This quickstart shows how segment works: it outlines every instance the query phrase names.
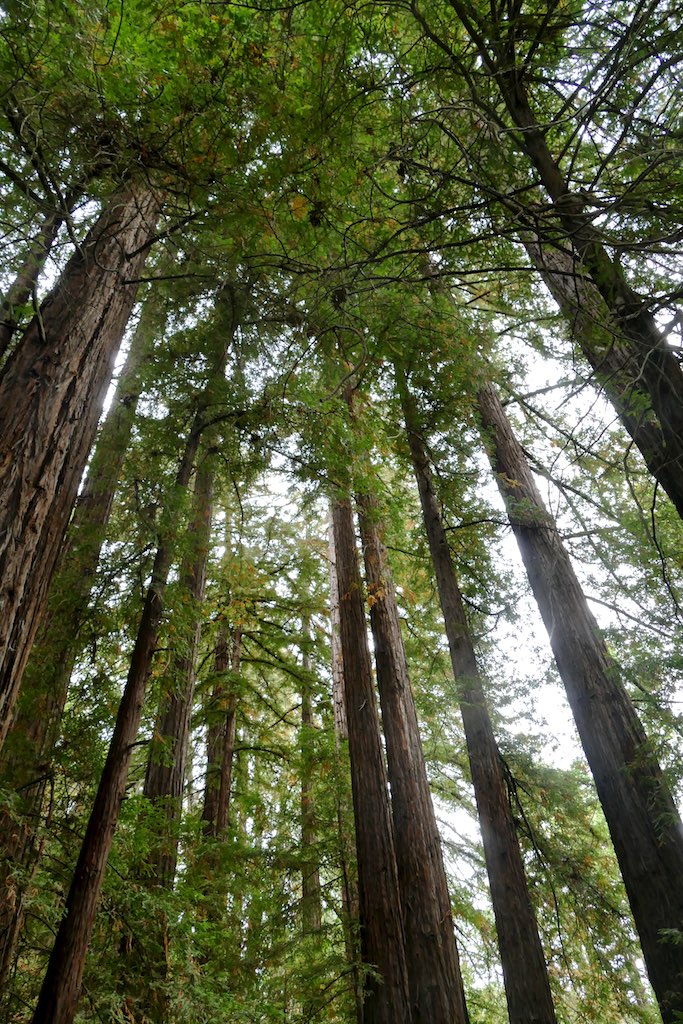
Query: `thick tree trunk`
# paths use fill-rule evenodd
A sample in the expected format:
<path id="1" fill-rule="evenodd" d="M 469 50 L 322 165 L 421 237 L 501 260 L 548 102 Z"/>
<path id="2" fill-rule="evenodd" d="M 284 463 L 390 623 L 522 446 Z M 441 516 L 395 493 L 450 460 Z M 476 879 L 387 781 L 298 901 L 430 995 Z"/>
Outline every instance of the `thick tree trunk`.
<path id="1" fill-rule="evenodd" d="M 0 363 L 8 350 L 17 326 L 17 313 L 28 305 L 34 297 L 38 280 L 63 220 L 63 213 L 51 210 L 45 217 L 36 236 L 32 241 L 27 255 L 10 286 L 0 302 Z"/>
<path id="2" fill-rule="evenodd" d="M 369 973 L 365 981 L 364 1024 L 410 1024 L 411 1020 L 404 937 L 389 802 L 388 784 L 381 743 L 356 546 L 352 509 L 349 501 L 338 501 L 333 508 L 334 537 L 339 594 L 340 626 L 354 811 L 359 885 L 359 911 L 362 959 L 364 963 L 375 968 L 379 977 Z"/>
<path id="3" fill-rule="evenodd" d="M 309 677 L 311 671 L 310 654 L 305 647 L 302 661 L 303 677 L 301 695 L 301 721 L 300 746 L 302 767 L 301 780 L 301 836 L 302 858 L 302 930 L 304 934 L 313 934 L 321 930 L 322 914 L 319 863 L 315 852 L 316 836 L 316 813 L 312 782 L 312 771 L 314 754 L 312 738 L 314 729 L 312 711 L 311 691 Z M 302 623 L 303 644 L 309 643 L 310 621 L 306 617 Z"/>
<path id="4" fill-rule="evenodd" d="M 175 546 L 174 528 L 169 528 L 158 547 L 132 656 L 131 663 L 105 765 L 75 869 L 65 907 L 65 912 L 59 927 L 33 1018 L 33 1024 L 71 1024 L 77 1007 L 86 954 L 94 923 L 101 888 L 124 794 L 129 764 L 141 717 L 144 698 L 163 614 L 164 596 Z M 202 421 L 198 413 L 187 441 L 176 479 L 176 489 L 181 492 L 187 488 L 201 437 Z"/>
<path id="5" fill-rule="evenodd" d="M 643 458 L 648 469 L 672 500 L 679 514 L 683 519 L 683 460 L 672 451 L 653 412 L 652 403 L 640 380 L 640 364 L 624 346 L 621 333 L 610 318 L 602 298 L 584 272 L 572 249 L 525 239 L 525 247 L 571 327 L 572 334 L 595 373 L 596 378 Z"/>
<path id="6" fill-rule="evenodd" d="M 459 698 L 494 910 L 509 1015 L 511 1024 L 556 1024 L 546 965 L 526 881 L 521 854 L 511 811 L 500 757 L 493 732 L 465 612 L 423 442 L 420 436 L 413 402 L 404 380 L 399 377 L 406 427 L 444 619 L 454 674 L 459 688 Z"/>
<path id="7" fill-rule="evenodd" d="M 491 459 L 535 598 L 543 618 L 608 825 L 640 939 L 647 968 L 665 1023 L 676 1021 L 683 1012 L 683 956 L 672 936 L 683 929 L 683 827 L 670 793 L 633 706 L 619 678 L 618 668 L 610 657 L 554 523 L 544 505 L 521 448 L 514 435 L 494 388 L 488 384 L 479 394 L 480 418 L 490 444 Z"/>
<path id="8" fill-rule="evenodd" d="M 431 799 L 414 700 L 409 677 L 395 592 L 377 518 L 377 503 L 365 494 L 358 498 L 379 692 L 386 747 L 399 884 L 403 911 L 407 962 L 414 1024 L 464 1024 L 468 1019 L 452 920 L 450 899 L 442 856 L 441 842 Z"/>
<path id="9" fill-rule="evenodd" d="M 78 648 L 78 635 L 89 598 L 120 471 L 134 421 L 138 395 L 136 380 L 139 366 L 147 346 L 147 334 L 140 325 L 134 336 L 110 410 L 103 423 L 84 486 L 76 504 L 48 601 L 48 608 L 26 668 L 17 713 L 2 753 L 2 775 L 21 796 L 21 825 L 4 814 L 0 819 L 2 882 L 0 889 L 0 991 L 4 986 L 23 916 L 25 885 L 37 863 L 38 844 L 37 835 L 46 787 L 49 780 L 52 751 L 59 734 L 69 681 Z M 24 883 L 15 878 L 18 868 Z"/>
<path id="10" fill-rule="evenodd" d="M 92 229 L 80 250 L 71 258 L 58 283 L 28 327 L 5 367 L 0 385 L 0 651 L 0 746 L 10 725 L 21 678 L 42 611 L 64 533 L 94 436 L 117 350 L 135 300 L 136 284 L 157 219 L 160 202 L 152 192 L 128 190 L 115 197 Z"/>

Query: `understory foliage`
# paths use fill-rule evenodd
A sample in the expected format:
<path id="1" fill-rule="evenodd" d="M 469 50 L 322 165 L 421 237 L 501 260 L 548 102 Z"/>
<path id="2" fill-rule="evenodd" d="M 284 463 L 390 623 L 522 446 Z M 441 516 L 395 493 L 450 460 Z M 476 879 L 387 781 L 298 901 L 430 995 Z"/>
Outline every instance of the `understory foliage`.
<path id="1" fill-rule="evenodd" d="M 683 181 L 680 15 L 666 0 L 640 2 L 427 0 L 216 3 L 0 1 L 0 226 L 3 237 L 0 376 L 11 369 L 25 330 L 112 197 L 131 187 L 155 192 L 160 211 L 84 481 L 56 569 L 1 760 L 0 1022 L 19 1024 L 32 1017 L 107 754 L 158 550 L 165 544 L 170 560 L 152 666 L 86 963 L 76 1020 L 140 1024 L 352 1023 L 364 977 L 353 898 L 357 886 L 348 748 L 335 708 L 328 520 L 330 500 L 371 494 L 382 522 L 444 855 L 470 1024 L 504 1024 L 506 1001 L 460 707 L 406 436 L 399 385 L 405 379 L 414 399 L 483 681 L 560 1024 L 656 1024 L 659 1018 L 609 833 L 490 465 L 490 440 L 481 427 L 476 395 L 494 382 L 674 797 L 681 804 L 683 528 L 666 483 L 658 482 L 613 397 L 621 377 L 599 363 L 629 335 L 598 271 L 597 245 L 654 323 L 678 364 L 682 338 L 680 247 Z M 162 711 L 190 685 L 181 796 L 149 796 L 149 764 L 172 767 L 178 754 L 160 725 Z M 562 273 L 578 292 L 588 278 L 599 308 L 590 331 L 559 305 L 529 246 L 530 240 L 568 258 Z M 527 146 L 537 130 L 565 182 L 559 202 Z M 621 400 L 630 419 L 651 425 L 657 411 L 640 381 Z M 110 497 L 107 515 L 87 527 L 88 486 Z M 514 82 L 534 115 L 526 129 L 503 90 Z M 197 528 L 200 480 L 208 480 L 209 529 Z M 178 862 L 167 885 L 158 866 L 170 850 Z M 180 486 L 180 468 L 195 440 L 190 477 Z M 219 800 L 219 751 L 231 774 Z M 137 337 L 141 355 L 132 371 L 123 364 Z M 223 824 L 208 810 L 223 798 Z M 366 608 L 384 596 L 365 588 Z"/>

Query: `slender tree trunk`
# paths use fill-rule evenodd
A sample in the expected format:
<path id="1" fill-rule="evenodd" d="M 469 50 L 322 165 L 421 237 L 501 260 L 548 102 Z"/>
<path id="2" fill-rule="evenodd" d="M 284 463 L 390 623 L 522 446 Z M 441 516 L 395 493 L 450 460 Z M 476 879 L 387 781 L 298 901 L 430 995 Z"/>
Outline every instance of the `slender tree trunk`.
<path id="1" fill-rule="evenodd" d="M 116 354 L 136 297 L 136 284 L 158 216 L 159 200 L 151 191 L 128 191 L 114 198 L 94 226 L 80 250 L 71 258 L 59 281 L 26 330 L 4 369 L 0 386 L 0 668 L 0 746 L 11 723 L 21 677 L 41 615 L 64 533 L 95 433 Z"/>
<path id="2" fill-rule="evenodd" d="M 459 698 L 494 910 L 509 1014 L 511 1024 L 556 1024 L 546 965 L 526 881 L 522 859 L 509 802 L 501 761 L 493 732 L 465 612 L 423 442 L 420 436 L 414 405 L 405 381 L 399 374 L 399 383 L 408 437 L 445 624 L 454 675 L 459 685 Z"/>
<path id="3" fill-rule="evenodd" d="M 554 523 L 544 505 L 521 448 L 512 431 L 494 388 L 488 384 L 479 394 L 481 422 L 491 446 L 491 459 L 535 598 L 541 612 L 609 828 L 643 950 L 646 966 L 665 1022 L 673 1024 L 683 1012 L 683 956 L 674 935 L 683 931 L 683 830 L 681 820 L 641 724 L 620 679 L 618 668 L 610 657 Z"/>
<path id="4" fill-rule="evenodd" d="M 311 776 L 314 754 L 312 738 L 314 730 L 309 676 L 311 671 L 310 654 L 305 646 L 302 660 L 303 678 L 301 696 L 301 722 L 300 745 L 302 766 L 301 781 L 301 836 L 302 858 L 302 930 L 304 934 L 313 934 L 320 931 L 322 924 L 322 913 L 319 866 L 315 851 L 316 837 L 316 813 Z M 303 644 L 309 643 L 310 622 L 307 616 L 302 623 Z"/>
<path id="5" fill-rule="evenodd" d="M 454 1024 L 468 1020 L 440 839 L 430 793 L 416 712 L 403 643 L 397 602 L 378 521 L 378 504 L 366 494 L 357 497 L 370 603 L 370 616 L 374 641 L 375 659 L 386 747 L 399 883 L 406 942 L 406 954 L 414 1024 Z"/>
<path id="6" fill-rule="evenodd" d="M 237 701 L 232 685 L 226 687 L 223 675 L 229 668 L 233 677 L 240 672 L 242 638 L 240 629 L 236 627 L 233 631 L 230 650 L 228 628 L 221 626 L 217 642 L 214 665 L 214 671 L 218 677 L 211 699 L 212 708 L 220 710 L 224 716 L 217 724 L 209 726 L 207 737 L 207 768 L 202 816 L 204 824 L 204 835 L 224 839 L 228 829 L 236 731 Z"/>
<path id="7" fill-rule="evenodd" d="M 181 572 L 182 587 L 194 610 L 187 650 L 183 641 L 180 651 L 174 652 L 168 676 L 162 680 L 162 695 L 153 739 L 150 745 L 143 793 L 152 803 L 164 803 L 169 827 L 153 855 L 155 884 L 168 889 L 173 888 L 178 854 L 177 824 L 180 818 L 190 733 L 190 725 L 194 694 L 196 661 L 201 633 L 201 608 L 204 598 L 211 529 L 214 470 L 211 456 L 206 456 L 197 471 L 194 494 L 194 512 L 189 528 L 191 550 L 184 560 Z"/>
<path id="8" fill-rule="evenodd" d="M 363 988 L 359 967 L 361 956 L 359 945 L 359 900 L 357 880 L 352 869 L 354 842 L 347 807 L 353 803 L 351 794 L 346 795 L 347 779 L 345 768 L 348 752 L 348 731 L 344 690 L 343 657 L 341 648 L 340 627 L 339 590 L 337 577 L 333 522 L 333 509 L 330 505 L 328 537 L 330 591 L 329 591 L 333 712 L 337 783 L 336 788 L 336 808 L 341 876 L 342 921 L 346 956 L 349 966 L 357 1024 L 363 1024 Z"/>
<path id="9" fill-rule="evenodd" d="M 63 220 L 63 213 L 51 210 L 45 217 L 36 236 L 32 241 L 27 255 L 10 286 L 0 302 L 0 362 L 8 350 L 17 326 L 17 314 L 34 299 L 37 283 Z"/>
<path id="10" fill-rule="evenodd" d="M 526 249 L 571 327 L 573 335 L 625 428 L 640 452 L 649 471 L 666 492 L 683 519 L 683 461 L 670 451 L 654 413 L 649 394 L 644 389 L 640 380 L 640 367 L 632 353 L 625 349 L 620 331 L 610 318 L 604 303 L 591 281 L 585 275 L 575 254 L 567 247 L 544 245 L 537 241 L 524 240 Z"/>
<path id="11" fill-rule="evenodd" d="M 157 643 L 164 607 L 164 596 L 175 547 L 175 527 L 171 526 L 160 541 L 157 551 L 127 678 L 105 764 L 67 898 L 64 915 L 59 927 L 33 1018 L 33 1024 L 71 1024 L 76 1010 L 87 950 L 92 932 L 101 888 L 124 794 L 129 765 L 142 711 L 145 692 Z M 198 411 L 186 444 L 176 480 L 176 491 L 181 492 L 187 489 L 199 446 L 202 428 L 202 414 Z"/>
<path id="12" fill-rule="evenodd" d="M 387 780 L 374 692 L 361 581 L 359 572 L 352 509 L 349 501 L 340 501 L 332 508 L 340 611 L 340 634 L 343 657 L 346 710 L 347 714 L 359 884 L 359 908 L 362 958 L 365 964 L 374 966 L 379 975 L 368 974 L 365 981 L 364 1024 L 410 1024 L 411 1019 L 404 939 Z"/>
<path id="13" fill-rule="evenodd" d="M 21 796 L 21 824 L 5 813 L 0 814 L 0 860 L 3 880 L 0 889 L 0 991 L 4 986 L 23 918 L 25 885 L 37 865 L 39 842 L 37 837 L 46 786 L 50 780 L 52 751 L 59 735 L 70 677 L 78 648 L 78 634 L 86 609 L 123 459 L 128 445 L 138 399 L 137 372 L 147 346 L 147 332 L 140 326 L 134 336 L 110 410 L 103 424 L 84 486 L 76 504 L 48 601 L 48 608 L 26 668 L 17 713 L 2 753 L 2 774 Z M 17 868 L 24 882 L 17 880 Z"/>

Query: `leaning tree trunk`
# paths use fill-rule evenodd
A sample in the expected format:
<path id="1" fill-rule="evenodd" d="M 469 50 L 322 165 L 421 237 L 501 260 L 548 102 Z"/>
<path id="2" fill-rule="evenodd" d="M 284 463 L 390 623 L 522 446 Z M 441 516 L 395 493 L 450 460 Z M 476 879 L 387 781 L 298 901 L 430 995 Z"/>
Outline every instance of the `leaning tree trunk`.
<path id="1" fill-rule="evenodd" d="M 0 885 L 0 992 L 4 986 L 23 918 L 26 886 L 37 864 L 39 844 L 37 836 L 46 787 L 50 779 L 52 750 L 59 734 L 71 674 L 78 649 L 78 636 L 88 603 L 118 479 L 132 429 L 138 399 L 137 372 L 147 346 L 147 331 L 140 326 L 134 336 L 110 410 L 102 426 L 84 486 L 79 495 L 50 591 L 47 612 L 27 664 L 17 714 L 2 753 L 2 774 L 20 797 L 21 823 L 4 813 L 0 818 L 2 881 Z"/>
<path id="2" fill-rule="evenodd" d="M 241 656 L 241 629 L 235 627 L 230 638 L 227 626 L 221 624 L 217 640 L 214 658 L 214 671 L 216 679 L 211 698 L 211 718 L 218 718 L 210 724 L 207 730 L 207 766 L 202 814 L 203 830 L 205 837 L 224 838 L 228 828 L 236 731 L 237 709 L 237 699 L 232 684 L 226 686 L 225 675 L 228 670 L 235 676 L 240 670 Z"/>
<path id="3" fill-rule="evenodd" d="M 546 965 L 528 889 L 499 752 L 494 736 L 461 595 L 423 441 L 420 436 L 413 400 L 399 372 L 399 383 L 408 438 L 447 635 L 454 675 L 459 685 L 459 698 L 493 904 L 510 1024 L 527 1024 L 531 1021 L 556 1024 Z"/>
<path id="4" fill-rule="evenodd" d="M 487 385 L 479 392 L 480 419 L 490 445 L 491 460 L 536 601 L 540 609 L 609 828 L 643 950 L 647 970 L 665 1022 L 673 1024 L 683 1013 L 683 959 L 679 940 L 683 925 L 683 825 L 640 721 L 620 679 L 618 667 L 610 657 L 553 520 L 544 505 L 528 465 L 493 386 Z"/>
<path id="5" fill-rule="evenodd" d="M 408 971 L 414 1024 L 462 1024 L 468 1020 L 440 839 L 430 793 L 415 706 L 401 632 L 400 617 L 379 524 L 377 503 L 367 495 L 357 497 L 366 570 L 377 675 L 386 747 L 399 884 L 403 913 Z"/>
<path id="6" fill-rule="evenodd" d="M 14 279 L 0 302 L 0 363 L 8 350 L 18 324 L 18 317 L 35 296 L 37 283 L 51 249 L 59 231 L 64 216 L 61 211 L 51 211 L 44 218 L 37 235 L 32 241 L 28 252 Z"/>
<path id="7" fill-rule="evenodd" d="M 5 367 L 0 385 L 0 685 L 0 746 L 10 726 L 21 677 L 42 612 L 60 547 L 94 436 L 118 348 L 135 300 L 138 279 L 159 212 L 159 199 L 150 191 L 127 189 L 112 199 L 28 327 Z"/>
<path id="8" fill-rule="evenodd" d="M 362 961 L 377 972 L 366 975 L 363 1008 L 364 1024 L 410 1024 L 411 1019 L 405 948 L 386 771 L 382 749 L 373 681 L 351 503 L 343 499 L 333 506 L 333 523 L 340 612 L 340 627 L 356 839 L 359 886 L 359 912 Z"/>
<path id="9" fill-rule="evenodd" d="M 106 760 L 66 901 L 65 912 L 58 930 L 33 1018 L 33 1024 L 71 1024 L 76 1010 L 87 951 L 94 923 L 101 888 L 123 799 L 129 766 L 141 716 L 145 692 L 157 643 L 164 607 L 164 596 L 176 542 L 175 527 L 169 526 L 157 548 L 150 584 L 146 596 L 126 682 Z M 198 411 L 186 443 L 175 486 L 178 493 L 183 493 L 187 488 L 198 449 L 203 426 L 202 413 Z"/>
<path id="10" fill-rule="evenodd" d="M 572 335 L 595 373 L 596 378 L 643 458 L 648 470 L 665 491 L 683 519 L 683 462 L 671 455 L 659 423 L 653 413 L 651 401 L 640 380 L 640 366 L 631 353 L 624 347 L 620 332 L 609 316 L 603 300 L 592 283 L 585 275 L 569 243 L 564 246 L 543 244 L 539 241 L 525 238 L 523 244 L 569 324 Z"/>

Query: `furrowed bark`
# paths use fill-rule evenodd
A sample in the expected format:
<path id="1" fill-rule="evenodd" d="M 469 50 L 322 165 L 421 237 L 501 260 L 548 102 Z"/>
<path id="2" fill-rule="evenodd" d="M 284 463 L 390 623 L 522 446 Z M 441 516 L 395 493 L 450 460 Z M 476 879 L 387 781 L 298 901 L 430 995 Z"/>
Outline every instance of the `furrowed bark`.
<path id="1" fill-rule="evenodd" d="M 59 550 L 93 440 L 116 354 L 135 300 L 137 284 L 128 282 L 137 278 L 146 258 L 146 245 L 153 235 L 161 203 L 151 191 L 127 190 L 113 198 L 94 226 L 80 250 L 69 260 L 60 280 L 32 320 L 5 367 L 0 384 L 0 606 L 0 746 L 10 726 L 23 670 L 40 620 Z"/>
<path id="2" fill-rule="evenodd" d="M 386 746 L 399 885 L 403 910 L 407 963 L 414 1024 L 454 1024 L 468 1020 L 440 839 L 430 793 L 415 706 L 401 633 L 400 617 L 379 524 L 377 503 L 368 494 L 357 497 L 368 587 L 377 676 Z"/>
<path id="3" fill-rule="evenodd" d="M 23 918 L 25 885 L 16 879 L 17 868 L 24 879 L 29 878 L 37 865 L 39 842 L 37 836 L 46 788 L 50 778 L 52 750 L 58 738 L 70 677 L 78 650 L 78 634 L 86 611 L 118 479 L 132 429 L 138 398 L 137 373 L 147 347 L 147 333 L 141 326 L 136 330 L 110 409 L 102 425 L 84 487 L 76 503 L 49 596 L 47 611 L 27 664 L 16 716 L 3 750 L 1 773 L 21 796 L 21 822 L 4 813 L 0 819 L 0 842 L 3 884 L 0 888 L 0 991 L 4 986 Z"/>
<path id="4" fill-rule="evenodd" d="M 386 771 L 381 744 L 357 555 L 352 507 L 349 501 L 338 501 L 333 508 L 334 539 L 339 592 L 340 626 L 356 838 L 359 887 L 359 912 L 362 961 L 377 971 L 379 978 L 370 972 L 365 979 L 363 1012 L 364 1024 L 410 1024 L 411 1019 L 404 939 Z"/>
<path id="5" fill-rule="evenodd" d="M 477 805 L 497 931 L 510 1024 L 555 1024 L 556 1020 L 545 961 L 528 889 L 501 762 L 489 715 L 462 599 L 424 445 L 420 436 L 415 407 L 404 379 L 399 372 L 398 377 L 408 438 L 443 615 L 464 726 L 473 786 Z"/>
<path id="6" fill-rule="evenodd" d="M 618 667 L 610 657 L 553 520 L 544 505 L 523 452 L 514 435 L 494 387 L 488 384 L 479 393 L 480 419 L 490 446 L 490 458 L 519 548 L 546 629 L 608 825 L 640 939 L 647 969 L 665 1024 L 671 1024 L 683 1014 L 683 958 L 674 934 L 683 930 L 683 825 L 659 766 L 649 746 L 644 729 L 620 679 Z"/>

